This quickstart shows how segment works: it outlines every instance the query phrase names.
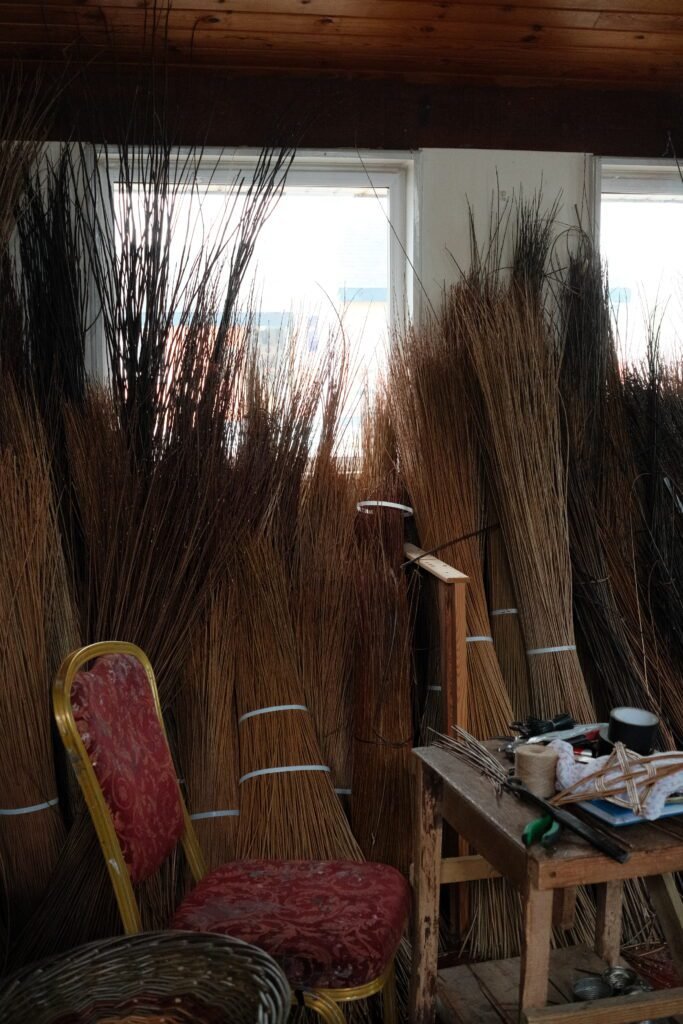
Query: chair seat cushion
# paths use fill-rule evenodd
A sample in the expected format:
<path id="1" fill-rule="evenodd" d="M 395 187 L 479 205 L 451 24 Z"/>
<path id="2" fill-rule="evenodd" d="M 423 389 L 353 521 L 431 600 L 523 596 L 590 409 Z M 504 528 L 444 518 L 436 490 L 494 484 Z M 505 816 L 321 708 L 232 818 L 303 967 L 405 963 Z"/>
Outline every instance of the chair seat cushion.
<path id="1" fill-rule="evenodd" d="M 223 933 L 259 946 L 278 961 L 293 988 L 340 988 L 360 986 L 377 978 L 386 969 L 400 942 L 410 906 L 410 889 L 404 877 L 393 868 L 382 864 L 341 861 L 293 861 L 257 860 L 231 862 L 209 873 L 181 904 L 170 926 L 175 929 Z"/>

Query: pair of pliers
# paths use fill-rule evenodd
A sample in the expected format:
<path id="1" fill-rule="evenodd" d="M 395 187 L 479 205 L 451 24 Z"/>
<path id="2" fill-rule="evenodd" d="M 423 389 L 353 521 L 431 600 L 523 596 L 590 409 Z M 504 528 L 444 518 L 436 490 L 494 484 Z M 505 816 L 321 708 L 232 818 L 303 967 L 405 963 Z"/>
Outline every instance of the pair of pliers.
<path id="1" fill-rule="evenodd" d="M 522 840 L 525 846 L 530 846 L 539 841 L 543 847 L 547 849 L 553 847 L 557 842 L 560 836 L 561 830 L 561 823 L 549 815 L 545 815 L 528 823 L 525 827 L 522 834 Z"/>

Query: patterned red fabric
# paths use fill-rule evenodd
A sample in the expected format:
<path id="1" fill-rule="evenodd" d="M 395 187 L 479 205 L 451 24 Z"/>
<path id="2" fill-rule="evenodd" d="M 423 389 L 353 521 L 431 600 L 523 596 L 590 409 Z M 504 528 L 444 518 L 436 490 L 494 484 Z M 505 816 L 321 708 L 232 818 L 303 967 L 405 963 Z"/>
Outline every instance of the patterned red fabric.
<path id="1" fill-rule="evenodd" d="M 261 947 L 279 962 L 293 988 L 338 988 L 359 986 L 377 978 L 388 965 L 400 942 L 410 906 L 410 889 L 404 877 L 393 868 L 382 864 L 341 861 L 281 861 L 257 860 L 228 863 L 205 877 L 183 902 L 170 925 L 173 929 L 224 933 Z"/>
<path id="2" fill-rule="evenodd" d="M 90 670 L 79 672 L 72 683 L 71 700 L 75 721 L 110 811 L 132 881 L 137 883 L 150 876 L 174 848 L 185 828 L 175 771 L 163 733 L 160 727 L 148 679 L 143 667 L 133 655 L 113 654 L 98 658 Z"/>

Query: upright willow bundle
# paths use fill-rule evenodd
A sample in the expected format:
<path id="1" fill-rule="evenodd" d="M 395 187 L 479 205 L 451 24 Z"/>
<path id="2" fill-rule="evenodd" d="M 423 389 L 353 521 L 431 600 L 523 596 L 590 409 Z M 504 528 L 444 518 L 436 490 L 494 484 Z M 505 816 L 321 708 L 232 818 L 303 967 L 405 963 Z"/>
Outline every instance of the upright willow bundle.
<path id="1" fill-rule="evenodd" d="M 82 403 L 70 405 L 66 418 L 68 469 L 82 535 L 75 568 L 82 640 L 125 639 L 138 643 L 149 655 L 157 673 L 162 701 L 168 707 L 180 685 L 189 639 L 231 551 L 249 492 L 229 489 L 243 407 L 243 373 L 248 342 L 248 316 L 243 327 L 236 305 L 256 234 L 281 190 L 291 152 L 264 153 L 249 184 L 238 176 L 215 230 L 204 236 L 190 204 L 204 196 L 198 182 L 198 152 L 175 154 L 165 142 L 153 141 L 148 148 L 122 143 L 116 170 L 108 151 L 91 177 L 84 160 L 73 176 L 77 219 L 100 305 L 112 390 L 109 394 L 90 387 Z M 107 909 L 98 854 L 89 823 L 78 816 L 50 884 L 50 890 L 23 946 L 25 956 L 87 939 L 86 926 L 99 935 L 104 925 L 89 908 Z M 176 864 L 171 861 L 160 877 L 141 889 L 142 917 L 151 928 L 166 924 L 175 901 L 177 881 Z M 61 899 L 62 915 L 53 913 Z"/>
<path id="2" fill-rule="evenodd" d="M 22 307 L 13 266 L 13 237 L 16 227 L 19 202 L 32 168 L 39 158 L 46 130 L 48 112 L 36 82 L 31 88 L 23 79 L 20 71 L 16 70 L 10 74 L 0 98 L 0 371 L 18 376 L 24 364 Z"/>
<path id="3" fill-rule="evenodd" d="M 625 367 L 623 389 L 629 435 L 632 440 L 641 491 L 639 511 L 640 575 L 644 613 L 653 618 L 666 650 L 674 660 L 678 671 L 683 663 L 683 588 L 680 583 L 683 570 L 683 476 L 680 468 L 683 445 L 683 390 L 681 364 L 675 360 L 665 362 L 659 350 L 659 333 L 656 325 L 651 324 L 648 356 L 643 365 Z M 679 736 L 683 733 L 680 702 L 675 694 L 668 694 L 668 686 L 658 664 L 653 673 L 655 684 L 661 692 Z"/>
<path id="4" fill-rule="evenodd" d="M 568 515 L 574 586 L 574 605 L 577 630 L 583 652 L 587 680 L 592 686 L 595 702 L 602 717 L 613 707 L 623 703 L 659 709 L 655 691 L 648 681 L 648 632 L 644 609 L 637 613 L 637 592 L 624 560 L 624 550 L 608 510 L 618 496 L 622 516 L 634 512 L 631 485 L 636 475 L 633 467 L 628 481 L 628 443 L 622 431 L 618 431 L 621 401 L 616 351 L 611 328 L 608 289 L 598 258 L 584 239 L 578 252 L 570 255 L 562 293 L 563 331 L 563 355 L 560 380 L 568 442 Z M 624 586 L 636 597 L 635 614 L 626 614 Z"/>
<path id="5" fill-rule="evenodd" d="M 453 309 L 467 297 L 462 286 L 448 296 L 439 322 L 432 322 L 411 331 L 395 345 L 391 366 L 392 406 L 397 430 L 401 469 L 409 491 L 423 547 L 430 549 L 451 539 L 457 542 L 441 549 L 440 554 L 468 576 L 467 603 L 468 722 L 462 724 L 483 738 L 506 733 L 514 716 L 508 692 L 495 651 L 484 586 L 483 567 L 485 521 L 481 456 L 466 392 L 466 358 L 459 319 L 453 315 Z M 510 955 L 515 946 L 499 947 L 496 943 L 509 932 L 501 925 L 514 911 L 512 893 L 499 884 L 486 882 L 470 886 L 467 899 L 474 912 L 468 942 L 475 955 Z"/>
<path id="6" fill-rule="evenodd" d="M 358 626 L 355 599 L 354 517 L 358 491 L 357 480 L 348 461 L 338 451 L 341 429 L 340 421 L 346 390 L 346 366 L 343 354 L 329 369 L 320 435 L 310 468 L 303 481 L 296 535 L 296 583 L 297 637 L 306 702 L 311 713 L 325 763 L 330 766 L 334 786 L 339 796 L 349 796 L 351 791 L 352 703 L 350 690 L 353 642 Z"/>
<path id="7" fill-rule="evenodd" d="M 238 717 L 240 761 L 238 856 L 243 857 L 273 857 L 287 859 L 359 859 L 360 853 L 333 788 L 329 766 L 323 762 L 310 711 L 306 705 L 296 641 L 292 581 L 279 548 L 266 534 L 244 544 L 236 593 L 240 611 L 235 633 L 237 674 L 235 687 Z"/>
<path id="8" fill-rule="evenodd" d="M 488 481 L 495 502 L 517 592 L 521 623 L 527 645 L 532 707 L 536 714 L 553 714 L 566 709 L 579 720 L 592 721 L 593 711 L 576 652 L 573 626 L 571 569 L 568 536 L 565 457 L 558 400 L 558 357 L 547 318 L 532 284 L 515 277 L 507 287 L 473 279 L 453 304 L 453 317 L 460 321 L 470 361 L 481 442 L 485 454 Z"/>
<path id="9" fill-rule="evenodd" d="M 359 511 L 356 516 L 355 591 L 359 628 L 356 637 L 353 679 L 353 753 L 351 819 L 354 833 L 366 858 L 389 863 L 406 873 L 410 862 L 412 806 L 409 764 L 413 738 L 413 679 L 411 646 L 414 592 L 403 568 L 404 519 L 400 510 L 381 506 Z M 400 502 L 402 489 L 395 467 L 395 447 L 387 408 L 380 395 L 366 425 L 360 487 L 363 500 Z"/>
<path id="10" fill-rule="evenodd" d="M 196 833 L 210 870 L 234 857 L 238 823 L 238 741 L 235 702 L 235 617 L 238 611 L 233 586 L 227 581 L 218 585 L 210 597 L 205 613 L 192 634 L 181 686 L 174 706 L 178 747 L 178 760 Z"/>
<path id="11" fill-rule="evenodd" d="M 427 550 L 451 540 L 456 542 L 441 549 L 440 555 L 468 576 L 467 596 L 468 706 L 469 721 L 461 724 L 483 738 L 506 733 L 512 718 L 512 708 L 494 649 L 483 579 L 484 511 L 482 496 L 482 469 L 478 442 L 466 396 L 464 372 L 466 363 L 460 318 L 452 312 L 468 300 L 465 287 L 457 287 L 447 301 L 442 323 L 433 322 L 412 330 L 395 345 L 392 361 L 392 410 L 396 424 L 402 472 L 413 504 L 421 542 Z"/>
<path id="12" fill-rule="evenodd" d="M 16 206 L 25 184 L 26 176 L 38 156 L 46 133 L 49 110 L 37 82 L 31 87 L 17 69 L 10 75 L 0 98 L 0 251 L 8 243 L 15 226 Z"/>
<path id="13" fill-rule="evenodd" d="M 8 928 L 11 937 L 17 935 L 39 902 L 57 858 L 64 833 L 58 805 L 51 734 L 51 673 L 54 667 L 49 644 L 51 638 L 49 624 L 55 610 L 54 599 L 61 562 L 61 543 L 57 526 L 45 442 L 35 411 L 22 404 L 8 379 L 3 379 L 3 405 L 0 420 L 0 665 L 0 732 L 3 738 L 3 768 L 0 777 L 0 853 L 8 901 Z"/>
<path id="14" fill-rule="evenodd" d="M 211 192 L 199 179 L 200 150 L 180 151 L 163 138 L 144 145 L 123 144 L 114 158 L 106 148 L 100 156 L 107 173 L 83 177 L 82 215 L 90 245 L 89 258 L 101 308 L 113 397 L 123 427 L 137 455 L 147 455 L 187 425 L 187 410 L 206 399 L 206 389 L 225 379 L 224 362 L 234 359 L 231 353 L 240 324 L 238 305 L 258 233 L 281 195 L 293 152 L 290 148 L 263 150 L 249 181 L 239 171 L 227 189 L 221 214 L 207 227 L 212 217 L 197 216 L 197 205 L 203 212 Z M 200 359 L 196 359 L 196 334 L 201 341 Z"/>
<path id="15" fill-rule="evenodd" d="M 24 315 L 24 380 L 32 390 L 53 442 L 62 441 L 57 455 L 64 460 L 62 410 L 64 403 L 80 404 L 84 398 L 86 338 L 89 326 L 88 266 L 82 223 L 74 191 L 78 184 L 72 147 L 65 147 L 55 160 L 46 154 L 27 177 L 17 213 L 18 258 L 17 275 Z M 66 467 L 61 464 L 57 468 L 63 473 Z"/>
<path id="16" fill-rule="evenodd" d="M 198 465 L 192 437 L 185 449 L 176 446 L 152 463 L 140 463 L 130 451 L 108 396 L 92 387 L 83 412 L 69 412 L 67 423 L 70 458 L 85 540 L 87 590 L 82 595 L 83 632 L 88 641 L 125 638 L 140 645 L 148 653 L 158 676 L 162 703 L 170 699 L 179 680 L 190 633 L 210 590 L 214 556 L 223 536 L 230 537 L 230 518 L 219 519 L 223 508 L 214 508 L 213 476 L 225 468 L 221 450 L 208 445 Z"/>
<path id="17" fill-rule="evenodd" d="M 496 654 L 506 684 L 515 718 L 525 718 L 531 711 L 530 700 L 529 673 L 524 636 L 521 627 L 516 594 L 501 529 L 490 530 L 487 539 L 487 563 L 489 615 Z"/>

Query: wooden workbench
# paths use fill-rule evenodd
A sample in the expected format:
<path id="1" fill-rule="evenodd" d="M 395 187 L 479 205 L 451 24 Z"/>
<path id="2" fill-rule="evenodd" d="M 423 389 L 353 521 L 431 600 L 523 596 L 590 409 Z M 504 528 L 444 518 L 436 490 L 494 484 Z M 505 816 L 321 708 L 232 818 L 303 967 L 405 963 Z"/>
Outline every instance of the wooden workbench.
<path id="1" fill-rule="evenodd" d="M 650 1015 L 660 1017 L 683 1012 L 683 988 L 637 997 L 611 998 L 592 1003 L 547 1006 L 553 905 L 561 907 L 563 895 L 570 897 L 577 885 L 595 884 L 598 904 L 595 951 L 605 964 L 615 964 L 619 957 L 623 879 L 643 877 L 679 974 L 683 977 L 683 908 L 671 873 L 683 870 L 683 821 L 676 819 L 608 831 L 632 854 L 623 865 L 601 854 L 582 839 L 565 832 L 556 848 L 549 852 L 537 845 L 527 849 L 520 839 L 524 826 L 540 813 L 505 791 L 497 797 L 491 782 L 441 748 L 416 748 L 416 798 L 414 864 L 415 912 L 410 1009 L 411 1024 L 433 1024 L 436 1012 L 439 905 L 439 885 L 503 876 L 521 892 L 523 913 L 523 947 L 518 967 L 519 1019 L 530 1024 L 627 1024 Z M 443 859 L 441 855 L 442 823 L 445 819 L 476 852 L 475 856 Z M 514 970 L 508 961 L 501 961 L 508 973 Z"/>

